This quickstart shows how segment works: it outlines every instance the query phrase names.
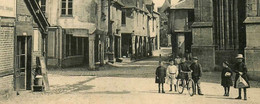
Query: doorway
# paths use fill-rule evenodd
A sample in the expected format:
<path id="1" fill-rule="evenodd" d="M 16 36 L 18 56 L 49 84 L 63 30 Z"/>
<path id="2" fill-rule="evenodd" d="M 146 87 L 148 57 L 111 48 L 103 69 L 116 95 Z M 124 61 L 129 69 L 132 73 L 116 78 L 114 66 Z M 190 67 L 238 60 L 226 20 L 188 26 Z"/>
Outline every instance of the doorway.
<path id="1" fill-rule="evenodd" d="M 32 54 L 31 56 L 32 50 L 32 37 L 30 36 L 17 36 L 17 45 L 16 50 L 17 50 L 15 54 L 16 56 L 16 69 L 19 75 L 18 80 L 19 78 L 19 82 L 16 84 L 19 84 L 19 89 L 24 90 L 30 90 L 31 88 L 31 64 Z"/>

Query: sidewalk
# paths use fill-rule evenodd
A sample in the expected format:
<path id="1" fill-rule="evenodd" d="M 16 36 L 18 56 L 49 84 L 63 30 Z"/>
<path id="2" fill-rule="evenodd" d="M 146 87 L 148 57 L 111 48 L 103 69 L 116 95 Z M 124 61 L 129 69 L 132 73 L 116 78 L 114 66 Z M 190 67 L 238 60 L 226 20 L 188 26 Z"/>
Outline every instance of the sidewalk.
<path id="1" fill-rule="evenodd" d="M 109 63 L 107 64 L 115 67 L 134 67 L 149 66 L 147 67 L 152 66 L 158 66 L 158 61 L 166 61 L 168 59 L 171 54 L 171 47 L 161 47 L 161 49 L 153 51 L 153 56 L 149 57 L 145 57 L 142 59 L 137 60 L 133 61 L 129 58 L 121 58 L 124 60 L 121 62 Z M 161 54 L 161 58 L 160 56 Z"/>

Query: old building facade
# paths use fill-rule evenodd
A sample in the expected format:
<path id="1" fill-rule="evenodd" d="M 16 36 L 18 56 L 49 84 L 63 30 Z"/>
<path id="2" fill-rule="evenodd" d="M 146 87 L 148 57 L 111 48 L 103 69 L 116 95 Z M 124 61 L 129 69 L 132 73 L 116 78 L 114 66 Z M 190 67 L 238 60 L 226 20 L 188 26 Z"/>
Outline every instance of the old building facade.
<path id="1" fill-rule="evenodd" d="M 14 58 L 14 50 L 15 32 L 15 28 L 14 28 L 16 17 L 16 0 L 1 0 L 0 2 L 2 2 L 0 5 L 1 9 L 0 10 L 1 14 L 0 15 L 0 44 L 1 42 L 0 49 L 0 84 L 1 82 L 0 89 L 1 97 L 8 97 L 11 93 L 13 90 L 13 86 L 14 82 L 13 82 L 14 64 L 15 59 Z"/>
<path id="2" fill-rule="evenodd" d="M 151 56 L 152 55 L 152 51 L 155 50 L 159 49 L 159 41 L 158 43 L 159 35 L 159 13 L 155 12 L 154 9 L 152 1 L 146 0 L 122 0 L 122 3 L 126 6 L 123 8 L 122 17 L 122 48 L 122 55 L 125 57 L 129 57 L 132 59 L 139 59 L 143 57 Z"/>
<path id="3" fill-rule="evenodd" d="M 0 51 L 1 59 L 1 68 L 0 66 L 1 74 L 1 94 L 6 97 L 10 96 L 15 89 L 16 91 L 23 90 L 31 90 L 33 83 L 33 70 L 36 65 L 36 57 L 46 57 L 47 45 L 47 34 L 46 30 L 49 25 L 45 17 L 39 7 L 36 1 L 19 0 L 15 0 L 9 1 L 2 0 L 1 8 L 1 48 L 1 53 Z"/>
<path id="4" fill-rule="evenodd" d="M 183 0 L 173 7 L 178 7 L 182 10 L 179 11 L 187 11 L 188 10 L 184 8 L 190 8 L 191 12 L 188 11 L 188 15 L 181 18 L 178 17 L 181 16 L 176 14 L 178 11 L 169 7 L 168 11 L 169 13 L 169 19 L 174 22 L 169 23 L 170 30 L 169 33 L 171 33 L 173 37 L 176 37 L 176 27 L 181 24 L 183 24 L 182 29 L 186 25 L 191 31 L 190 35 L 193 39 L 187 40 L 189 38 L 185 35 L 184 41 L 190 41 L 191 51 L 194 56 L 198 56 L 205 70 L 212 70 L 217 67 L 221 66 L 221 63 L 226 60 L 232 63 L 236 61 L 234 57 L 239 53 L 243 54 L 245 58 L 245 62 L 247 65 L 251 78 L 259 78 L 258 62 L 259 58 L 257 57 L 258 55 L 257 41 L 258 37 L 256 36 L 257 32 L 258 16 L 258 9 L 259 1 L 257 0 L 247 1 L 231 0 Z M 174 53 L 178 54 L 183 52 L 182 50 L 180 53 L 180 48 L 176 48 L 179 44 L 178 43 L 178 38 L 172 38 L 174 44 L 175 42 L 177 46 L 173 47 Z M 184 48 L 189 48 L 186 44 Z M 192 19 L 191 24 L 188 22 Z M 186 13 L 182 12 L 181 14 L 183 15 Z M 188 20 L 181 21 L 186 18 Z M 179 21 L 181 23 L 174 24 Z M 171 0 L 166 0 L 167 3 Z"/>
<path id="5" fill-rule="evenodd" d="M 98 16 L 98 7 L 101 7 L 97 4 L 101 4 L 101 1 L 99 2 L 92 0 L 85 1 L 85 0 L 76 1 L 72 0 L 59 0 L 55 1 L 49 0 L 44 1 L 46 2 L 45 9 L 46 9 L 45 14 L 48 18 L 48 20 L 52 26 L 57 26 L 49 29 L 49 34 L 52 34 L 48 38 L 48 65 L 51 66 L 67 67 L 71 66 L 82 65 L 84 64 L 89 66 L 92 70 L 95 66 L 95 56 L 94 51 L 95 44 L 96 32 L 103 33 L 99 31 L 95 31 L 97 30 L 96 24 L 98 20 L 96 17 Z"/>

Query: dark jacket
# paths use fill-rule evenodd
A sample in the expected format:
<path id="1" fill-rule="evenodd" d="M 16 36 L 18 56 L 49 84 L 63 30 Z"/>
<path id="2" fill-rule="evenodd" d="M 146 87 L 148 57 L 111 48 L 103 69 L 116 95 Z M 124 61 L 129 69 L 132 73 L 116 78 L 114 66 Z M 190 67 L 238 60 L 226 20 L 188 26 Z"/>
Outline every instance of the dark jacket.
<path id="1" fill-rule="evenodd" d="M 232 79 L 232 70 L 229 68 L 227 68 L 223 67 L 221 75 L 221 85 L 225 87 L 229 87 L 233 85 Z M 229 76 L 225 76 L 225 75 L 227 72 L 231 73 L 231 75 Z"/>
<path id="2" fill-rule="evenodd" d="M 190 68 L 193 72 L 192 71 L 192 76 L 193 78 L 197 77 L 201 77 L 202 75 L 202 69 L 201 64 L 197 63 L 192 63 L 190 67 Z"/>
<path id="3" fill-rule="evenodd" d="M 188 72 L 192 71 L 190 69 L 190 68 L 186 62 L 182 63 L 180 63 L 178 69 L 179 67 L 179 73 L 177 78 L 185 79 L 183 78 L 188 79 L 188 74 L 186 73 L 181 73 L 181 71 Z"/>
<path id="4" fill-rule="evenodd" d="M 239 62 L 234 65 L 234 70 L 232 70 L 236 73 L 234 85 L 234 88 L 236 88 L 236 81 L 238 80 L 239 76 L 239 72 L 240 72 L 244 73 L 241 75 L 243 79 L 247 82 L 249 86 L 246 88 L 249 88 L 250 87 L 248 78 L 246 65 L 242 62 Z"/>
<path id="5" fill-rule="evenodd" d="M 156 73 L 156 78 L 157 78 L 155 82 L 158 83 L 165 83 L 166 72 L 166 68 L 162 66 L 158 66 L 160 67 L 157 67 L 156 71 L 155 75 Z"/>

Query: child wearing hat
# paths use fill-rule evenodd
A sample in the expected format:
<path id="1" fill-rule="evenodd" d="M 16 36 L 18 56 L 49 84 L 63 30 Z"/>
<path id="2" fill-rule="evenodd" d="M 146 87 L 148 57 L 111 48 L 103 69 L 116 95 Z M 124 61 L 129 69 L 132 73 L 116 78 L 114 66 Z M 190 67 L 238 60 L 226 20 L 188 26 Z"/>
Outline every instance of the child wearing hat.
<path id="1" fill-rule="evenodd" d="M 242 89 L 240 86 L 239 88 L 237 82 L 240 76 L 246 81 L 247 85 L 248 86 L 243 87 L 244 93 L 244 100 L 247 100 L 247 95 L 246 91 L 247 93 L 247 88 L 250 88 L 250 86 L 248 78 L 247 71 L 248 71 L 246 66 L 244 62 L 243 61 L 244 58 L 242 54 L 238 54 L 236 58 L 237 60 L 237 62 L 234 66 L 234 70 L 232 70 L 236 73 L 234 85 L 234 88 L 238 88 L 239 95 L 238 96 L 236 99 L 242 99 L 241 95 L 241 91 Z"/>
<path id="2" fill-rule="evenodd" d="M 224 96 L 229 96 L 230 86 L 234 85 L 233 84 L 231 76 L 232 78 L 232 71 L 230 67 L 229 69 L 229 63 L 226 61 L 223 62 L 223 67 L 221 77 L 221 84 L 224 88 L 224 93 L 225 91 Z"/>

